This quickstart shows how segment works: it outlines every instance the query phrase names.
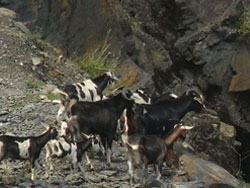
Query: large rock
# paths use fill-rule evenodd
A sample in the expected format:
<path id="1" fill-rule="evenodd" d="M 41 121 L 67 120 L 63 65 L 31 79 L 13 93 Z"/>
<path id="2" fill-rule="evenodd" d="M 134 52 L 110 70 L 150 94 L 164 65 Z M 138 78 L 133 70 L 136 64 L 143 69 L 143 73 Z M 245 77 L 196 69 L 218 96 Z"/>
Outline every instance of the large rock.
<path id="1" fill-rule="evenodd" d="M 242 186 L 234 176 L 233 176 L 227 171 L 223 168 L 216 164 L 202 159 L 198 157 L 187 152 L 180 152 L 179 150 L 180 160 L 181 160 L 183 164 L 183 168 L 187 173 L 189 177 L 189 179 L 197 179 L 199 178 L 203 183 L 204 181 L 204 187 L 208 186 L 209 187 L 214 188 L 218 187 L 229 188 L 242 188 Z"/>
<path id="2" fill-rule="evenodd" d="M 246 91 L 250 89 L 250 62 L 249 57 L 250 59 L 250 54 L 246 51 L 244 52 L 243 52 L 233 61 L 231 65 L 233 69 L 236 73 L 237 74 L 232 77 L 231 82 L 229 88 L 229 92 L 235 92 Z"/>

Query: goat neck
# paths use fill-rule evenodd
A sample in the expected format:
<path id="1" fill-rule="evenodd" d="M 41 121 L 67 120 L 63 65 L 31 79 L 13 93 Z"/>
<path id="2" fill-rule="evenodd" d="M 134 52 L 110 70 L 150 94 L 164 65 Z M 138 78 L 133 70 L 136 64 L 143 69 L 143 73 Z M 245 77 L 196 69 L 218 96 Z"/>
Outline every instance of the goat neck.
<path id="1" fill-rule="evenodd" d="M 38 148 L 42 148 L 49 140 L 54 139 L 57 137 L 57 132 L 55 128 L 49 127 L 47 131 L 37 137 L 32 137 L 34 138 L 38 141 L 36 143 Z"/>
<path id="2" fill-rule="evenodd" d="M 102 75 L 92 79 L 92 82 L 96 84 L 97 88 L 101 91 L 102 91 L 107 87 L 109 83 L 112 79 L 111 75 L 106 73 Z"/>
<path id="3" fill-rule="evenodd" d="M 165 142 L 168 146 L 173 144 L 179 137 L 184 130 L 192 129 L 194 127 L 190 126 L 185 126 L 182 124 L 177 124 L 172 130 L 169 134 L 167 134 L 165 138 L 164 137 Z"/>

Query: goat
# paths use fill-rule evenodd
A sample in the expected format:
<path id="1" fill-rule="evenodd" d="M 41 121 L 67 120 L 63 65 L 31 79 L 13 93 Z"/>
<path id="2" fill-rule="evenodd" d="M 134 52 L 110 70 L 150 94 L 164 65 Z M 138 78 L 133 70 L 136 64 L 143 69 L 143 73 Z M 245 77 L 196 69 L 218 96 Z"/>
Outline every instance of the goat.
<path id="1" fill-rule="evenodd" d="M 87 101 L 92 102 L 102 100 L 103 98 L 102 92 L 107 86 L 112 85 L 115 80 L 118 80 L 118 78 L 117 78 L 109 71 L 102 75 L 92 79 L 88 79 L 84 81 L 81 83 L 77 83 L 69 85 L 66 85 L 63 91 L 67 93 L 69 98 L 72 99 L 76 99 L 80 101 Z"/>
<path id="2" fill-rule="evenodd" d="M 130 127 L 129 131 L 129 135 L 136 133 L 149 134 L 163 135 L 167 133 L 172 129 L 174 124 L 179 121 L 184 117 L 186 113 L 191 112 L 189 111 L 201 112 L 201 110 L 205 108 L 204 101 L 203 97 L 194 90 L 188 90 L 181 96 L 177 98 L 166 99 L 159 101 L 155 104 L 134 104 L 128 108 L 127 107 L 126 117 L 129 128 Z"/>
<path id="3" fill-rule="evenodd" d="M 156 97 L 149 97 L 143 90 L 139 89 L 138 89 L 132 93 L 130 98 L 133 99 L 136 104 L 156 104 L 162 101 L 169 100 L 173 100 L 179 97 L 173 93 L 168 92 Z M 121 118 L 118 121 L 117 137 L 121 140 L 121 137 L 120 137 L 124 129 L 124 124 L 125 124 L 124 120 L 126 115 L 125 110 L 122 114 Z"/>
<path id="4" fill-rule="evenodd" d="M 55 139 L 50 141 L 49 142 L 46 146 L 48 157 L 45 158 L 48 159 L 48 163 L 50 162 L 52 157 L 51 156 L 55 155 L 55 157 L 59 157 L 62 153 L 71 152 L 72 152 L 71 147 L 74 147 L 76 145 L 79 147 L 83 148 L 82 146 L 83 144 L 84 146 L 84 141 L 89 143 L 90 137 L 92 141 L 90 144 L 85 144 L 86 146 L 86 150 L 88 150 L 89 147 L 91 150 L 92 151 L 97 151 L 95 152 L 101 151 L 104 155 L 104 149 L 101 143 L 100 137 L 99 135 L 95 135 L 95 137 L 91 136 L 93 137 L 88 136 L 83 133 L 82 134 L 84 140 L 79 145 L 72 141 L 68 136 L 70 134 L 69 129 L 68 123 L 66 121 L 62 121 L 61 124 L 61 128 L 60 135 L 59 139 Z M 81 150 L 80 152 L 83 153 L 86 160 L 86 165 L 87 165 L 91 168 L 89 169 L 94 169 L 94 167 L 90 160 L 88 154 L 87 156 L 87 152 Z M 49 164 L 51 171 L 53 168 L 52 163 Z M 73 161 L 72 155 L 69 155 L 68 158 L 72 157 L 71 158 Z M 70 149 L 69 151 L 67 150 Z M 74 165 L 73 166 L 75 169 Z"/>
<path id="5" fill-rule="evenodd" d="M 132 104 L 134 102 L 126 95 L 130 95 L 129 91 L 123 90 L 118 94 L 108 99 L 102 101 L 92 102 L 88 102 L 80 101 L 73 104 L 69 105 L 69 112 L 70 110 L 69 116 L 67 120 L 72 137 L 76 140 L 81 139 L 81 132 L 88 134 L 96 134 L 100 135 L 102 143 L 106 151 L 107 159 L 107 164 L 110 165 L 111 163 L 111 151 L 112 143 L 115 137 L 117 126 L 118 119 L 120 118 L 121 114 L 125 108 Z"/>
<path id="6" fill-rule="evenodd" d="M 134 104 L 126 109 L 126 120 L 125 124 L 129 127 L 128 131 L 128 135 L 137 134 L 152 135 L 156 135 L 163 136 L 172 130 L 175 124 L 179 122 L 184 117 L 186 113 L 191 112 L 189 111 L 201 112 L 202 109 L 206 109 L 203 96 L 199 94 L 193 90 L 187 90 L 183 95 L 177 98 L 163 96 L 157 103 L 153 104 Z M 173 150 L 173 146 L 169 146 L 168 159 L 167 165 L 174 167 L 172 160 Z"/>
<path id="7" fill-rule="evenodd" d="M 0 136 L 0 163 L 3 159 L 4 160 L 6 167 L 7 159 L 8 158 L 23 160 L 29 160 L 31 165 L 31 179 L 34 180 L 35 178 L 35 167 L 41 167 L 38 163 L 38 159 L 42 149 L 49 140 L 56 138 L 58 133 L 57 133 L 56 129 L 50 126 L 45 132 L 38 136 L 17 137 L 17 136 L 4 135 Z"/>
<path id="8" fill-rule="evenodd" d="M 81 164 L 82 157 L 86 150 L 90 148 L 92 143 L 95 138 L 94 136 L 89 136 L 84 134 L 84 140 L 80 142 L 76 142 L 67 140 L 65 136 L 61 136 L 57 139 L 50 140 L 46 145 L 46 164 L 47 168 L 46 175 L 48 178 L 49 170 L 53 170 L 52 159 L 53 158 L 60 158 L 58 159 L 65 158 L 71 160 L 74 171 L 75 170 L 76 170 L 78 166 L 79 168 L 84 175 L 85 171 Z"/>
<path id="9" fill-rule="evenodd" d="M 156 136 L 158 135 L 134 135 L 128 136 L 128 128 L 126 128 L 125 134 L 123 136 L 123 140 L 128 153 L 128 170 L 130 177 L 130 184 L 134 183 L 133 182 L 134 172 L 134 168 L 136 165 L 140 165 L 143 169 L 147 169 L 147 168 L 149 164 L 153 164 L 156 172 L 157 178 L 159 180 L 161 176 L 161 171 L 163 163 L 167 160 L 168 156 L 169 148 L 176 140 L 182 133 L 183 131 L 188 130 L 194 128 L 191 126 L 185 126 L 181 124 L 177 124 L 166 136 L 162 137 Z"/>
<path id="10" fill-rule="evenodd" d="M 117 76 L 116 78 L 110 71 L 102 75 L 92 79 L 87 79 L 80 83 L 69 84 L 64 87 L 64 89 L 60 89 L 55 86 L 51 86 L 45 89 L 46 92 L 50 92 L 61 95 L 60 96 L 60 100 L 59 101 L 55 101 L 53 102 L 60 105 L 57 115 L 57 122 L 61 122 L 64 118 L 66 107 L 64 107 L 68 105 L 67 102 L 71 99 L 75 99 L 78 101 L 84 101 L 93 102 L 105 99 L 106 98 L 102 93 L 105 88 L 113 84 L 115 80 L 118 80 Z"/>

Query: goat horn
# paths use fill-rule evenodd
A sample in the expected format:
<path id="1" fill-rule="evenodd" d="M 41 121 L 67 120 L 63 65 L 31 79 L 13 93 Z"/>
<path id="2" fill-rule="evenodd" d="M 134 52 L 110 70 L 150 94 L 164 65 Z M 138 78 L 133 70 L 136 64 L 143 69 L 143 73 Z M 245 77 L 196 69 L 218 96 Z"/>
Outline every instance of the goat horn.
<path id="1" fill-rule="evenodd" d="M 126 94 L 127 91 L 132 92 L 127 88 L 123 88 L 121 92 L 122 92 L 123 97 L 128 100 L 132 101 L 133 100 L 129 98 Z"/>
<path id="2" fill-rule="evenodd" d="M 195 127 L 193 126 L 181 126 L 181 128 L 185 130 L 189 130 Z"/>
<path id="3" fill-rule="evenodd" d="M 91 135 L 88 135 L 82 132 L 81 133 L 85 138 L 90 139 L 91 137 Z"/>

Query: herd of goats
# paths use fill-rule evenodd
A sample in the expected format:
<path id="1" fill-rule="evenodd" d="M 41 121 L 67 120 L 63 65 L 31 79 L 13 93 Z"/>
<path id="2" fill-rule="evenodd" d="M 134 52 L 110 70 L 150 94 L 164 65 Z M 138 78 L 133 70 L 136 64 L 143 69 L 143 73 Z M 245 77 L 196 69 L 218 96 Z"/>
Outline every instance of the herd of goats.
<path id="1" fill-rule="evenodd" d="M 52 101 L 60 106 L 56 119 L 57 124 L 61 127 L 59 131 L 55 126 L 49 126 L 45 132 L 38 136 L 33 136 L 21 137 L 10 135 L 0 135 L 0 162 L 3 161 L 6 169 L 7 158 L 29 160 L 31 164 L 31 179 L 35 179 L 35 168 L 39 167 L 38 159 L 43 147 L 46 147 L 46 175 L 53 169 L 52 158 L 67 158 L 71 160 L 74 169 L 80 168 L 85 179 L 85 171 L 81 164 L 82 158 L 86 156 L 86 162 L 92 169 L 93 167 L 87 154 L 94 145 L 98 145 L 101 150 L 106 154 L 107 160 L 107 165 L 111 165 L 111 154 L 112 142 L 116 139 L 122 140 L 122 146 L 126 149 L 128 169 L 131 185 L 133 182 L 135 167 L 139 166 L 145 170 L 149 164 L 153 164 L 158 180 L 161 176 L 161 171 L 163 164 L 173 167 L 173 145 L 177 138 L 181 137 L 185 134 L 187 130 L 194 127 L 182 124 L 181 119 L 190 111 L 200 112 L 205 109 L 204 98 L 196 90 L 187 90 L 180 96 L 166 93 L 156 97 L 151 97 L 140 90 L 132 91 L 126 88 L 119 88 L 109 96 L 103 96 L 104 89 L 113 84 L 117 79 L 110 71 L 93 79 L 87 79 L 80 83 L 68 84 L 62 90 L 55 86 L 48 87 L 46 92 L 52 92 L 60 95 L 60 100 Z"/>

